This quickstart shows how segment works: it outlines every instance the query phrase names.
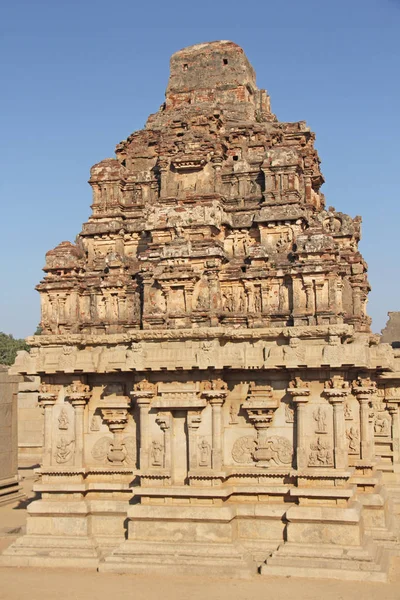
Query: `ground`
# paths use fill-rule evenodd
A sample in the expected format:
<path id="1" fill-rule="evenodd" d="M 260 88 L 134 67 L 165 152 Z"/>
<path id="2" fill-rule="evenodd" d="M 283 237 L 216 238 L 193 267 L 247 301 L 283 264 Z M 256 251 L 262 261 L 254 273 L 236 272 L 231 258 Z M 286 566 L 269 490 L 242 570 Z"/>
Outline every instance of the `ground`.
<path id="1" fill-rule="evenodd" d="M 111 598 L 132 598 L 136 600 L 185 600 L 205 600 L 252 600 L 256 598 L 278 598 L 282 600 L 348 600 L 358 599 L 379 600 L 400 600 L 400 559 L 396 559 L 393 564 L 390 583 L 386 584 L 341 582 L 333 580 L 300 579 L 289 577 L 282 578 L 258 576 L 248 580 L 228 578 L 172 577 L 148 575 L 125 575 L 107 574 L 86 570 L 15 568 L 0 568 L 0 600 L 84 600 L 107 600 Z M 26 516 L 25 506 L 33 496 L 32 489 L 34 474 L 31 469 L 21 469 L 22 484 L 28 500 L 11 505 L 0 507 L 0 551 L 6 547 L 19 535 L 24 531 Z"/>

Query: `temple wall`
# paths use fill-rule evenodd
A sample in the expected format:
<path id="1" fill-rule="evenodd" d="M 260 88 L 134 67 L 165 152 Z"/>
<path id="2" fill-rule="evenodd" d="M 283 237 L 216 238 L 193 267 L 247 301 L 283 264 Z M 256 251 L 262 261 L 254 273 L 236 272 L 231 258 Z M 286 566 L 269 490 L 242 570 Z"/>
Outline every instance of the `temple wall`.
<path id="1" fill-rule="evenodd" d="M 17 375 L 9 375 L 7 370 L 0 371 L 0 504 L 11 502 L 15 502 L 22 495 L 19 489 L 17 452 L 18 448 L 17 429 L 17 400 L 18 384 L 23 378 Z"/>
<path id="2" fill-rule="evenodd" d="M 27 463 L 36 464 L 40 464 L 42 456 L 43 446 L 43 412 L 38 403 L 38 394 L 40 382 L 40 378 L 36 376 L 27 376 L 19 383 L 18 392 L 18 457 L 20 464 Z"/>

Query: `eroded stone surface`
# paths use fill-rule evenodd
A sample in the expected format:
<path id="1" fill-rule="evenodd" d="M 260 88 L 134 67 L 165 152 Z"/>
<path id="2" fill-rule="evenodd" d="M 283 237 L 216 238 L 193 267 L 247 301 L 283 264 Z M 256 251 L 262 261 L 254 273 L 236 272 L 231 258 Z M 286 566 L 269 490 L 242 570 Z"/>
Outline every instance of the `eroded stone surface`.
<path id="1" fill-rule="evenodd" d="M 398 311 L 396 312 L 389 312 L 388 314 L 389 318 L 384 329 L 382 330 L 381 341 L 384 343 L 390 343 L 393 347 L 400 348 L 400 312 Z"/>
<path id="2" fill-rule="evenodd" d="M 117 146 L 116 156 L 92 167 L 93 212 L 74 245 L 65 241 L 46 255 L 45 277 L 38 287 L 41 296 L 43 335 L 31 338 L 32 351 L 18 355 L 15 371 L 42 379 L 37 398 L 44 412 L 44 448 L 41 480 L 36 489 L 43 498 L 31 505 L 27 535 L 6 551 L 8 564 L 70 564 L 118 571 L 163 570 L 246 573 L 262 565 L 262 573 L 288 572 L 383 581 L 386 576 L 388 548 L 397 549 L 397 523 L 388 505 L 396 506 L 399 462 L 400 355 L 371 332 L 365 309 L 369 288 L 365 263 L 358 250 L 360 221 L 328 207 L 320 190 L 323 180 L 312 134 L 304 122 L 281 124 L 271 112 L 268 94 L 256 88 L 254 72 L 242 49 L 231 42 L 216 42 L 189 47 L 173 55 L 165 102 L 144 128 Z M 128 539 L 124 541 L 124 524 L 128 516 Z M 391 484 L 383 493 L 382 481 Z"/>
<path id="3" fill-rule="evenodd" d="M 8 367 L 0 365 L 0 505 L 6 504 L 14 502 L 23 497 L 19 483 L 17 457 L 17 401 L 18 383 L 23 379 L 20 376 L 8 374 Z"/>

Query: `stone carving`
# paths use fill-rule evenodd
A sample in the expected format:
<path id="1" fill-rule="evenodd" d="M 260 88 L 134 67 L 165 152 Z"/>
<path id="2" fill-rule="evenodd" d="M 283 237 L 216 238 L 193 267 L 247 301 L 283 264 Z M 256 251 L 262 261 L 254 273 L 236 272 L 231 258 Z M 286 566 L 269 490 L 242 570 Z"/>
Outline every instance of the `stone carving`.
<path id="1" fill-rule="evenodd" d="M 327 425 L 326 418 L 327 420 L 326 410 L 319 406 L 313 413 L 313 417 L 316 422 L 317 426 L 316 433 L 320 434 L 324 434 L 327 433 Z"/>
<path id="2" fill-rule="evenodd" d="M 287 439 L 281 436 L 272 436 L 263 441 L 263 446 L 261 449 L 259 443 L 257 443 L 257 448 L 253 454 L 255 461 L 261 461 L 268 466 L 286 466 L 290 465 L 292 461 L 293 451 L 292 445 L 290 443 Z"/>
<path id="3" fill-rule="evenodd" d="M 346 431 L 346 435 L 348 442 L 348 448 L 349 454 L 358 454 L 359 452 L 359 431 L 358 429 L 354 427 L 350 427 L 350 429 Z"/>
<path id="4" fill-rule="evenodd" d="M 69 421 L 68 416 L 64 408 L 63 407 L 58 418 L 58 426 L 59 430 L 68 430 L 69 426 Z"/>
<path id="5" fill-rule="evenodd" d="M 286 423 L 294 423 L 294 409 L 290 404 L 286 403 L 285 406 L 285 419 Z"/>
<path id="6" fill-rule="evenodd" d="M 210 467 L 211 465 L 211 454 L 212 450 L 210 444 L 203 438 L 201 442 L 198 446 L 200 454 L 199 462 L 199 466 L 202 467 Z"/>
<path id="7" fill-rule="evenodd" d="M 100 431 L 101 422 L 101 418 L 99 415 L 93 414 L 91 419 L 90 426 L 90 431 L 95 432 Z"/>
<path id="8" fill-rule="evenodd" d="M 256 446 L 256 438 L 248 436 L 243 436 L 236 440 L 233 446 L 232 451 L 232 457 L 234 461 L 240 464 L 247 464 L 253 462 L 253 454 L 255 450 Z"/>
<path id="9" fill-rule="evenodd" d="M 164 449 L 163 445 L 159 442 L 155 441 L 153 441 L 151 447 L 151 462 L 152 466 L 163 466 L 163 457 Z"/>
<path id="10" fill-rule="evenodd" d="M 94 445 L 91 452 L 93 458 L 98 461 L 105 461 L 107 457 L 110 447 L 112 444 L 112 438 L 106 436 L 99 439 Z"/>
<path id="11" fill-rule="evenodd" d="M 344 416 L 346 420 L 352 420 L 353 418 L 353 414 L 352 409 L 349 403 L 347 401 L 344 405 Z"/>
<path id="12" fill-rule="evenodd" d="M 299 338 L 295 337 L 291 337 L 289 340 L 289 345 L 283 347 L 283 353 L 284 359 L 287 364 L 293 363 L 295 365 L 301 365 L 305 363 L 305 349 L 301 342 Z"/>
<path id="13" fill-rule="evenodd" d="M 78 380 L 75 380 L 67 387 L 66 392 L 67 395 L 85 395 L 89 393 L 91 388 L 87 385 Z"/>
<path id="14" fill-rule="evenodd" d="M 309 456 L 309 466 L 333 466 L 333 457 L 330 442 L 324 438 L 318 437 L 316 441 L 310 444 L 311 452 Z"/>
<path id="15" fill-rule="evenodd" d="M 223 290 L 222 294 L 223 308 L 226 312 L 233 312 L 234 310 L 234 297 L 233 293 L 231 289 L 225 289 L 227 290 Z"/>
<path id="16" fill-rule="evenodd" d="M 150 382 L 145 378 L 144 378 L 138 382 L 134 385 L 134 390 L 137 392 L 149 392 L 154 395 L 156 393 L 157 389 L 156 385 Z"/>
<path id="17" fill-rule="evenodd" d="M 230 419 L 229 423 L 233 425 L 239 424 L 238 423 L 238 416 L 237 409 L 234 403 L 231 403 L 229 410 Z"/>
<path id="18" fill-rule="evenodd" d="M 260 466 L 288 466 L 292 463 L 293 449 L 288 439 L 281 436 L 271 436 L 263 440 L 261 447 L 255 438 L 248 436 L 244 436 L 236 440 L 232 449 L 232 456 L 235 462 L 242 464 L 248 464 L 255 462 Z"/>
<path id="19" fill-rule="evenodd" d="M 73 439 L 69 439 L 63 436 L 58 439 L 56 446 L 56 452 L 55 454 L 56 462 L 60 464 L 67 463 L 73 456 L 75 440 Z"/>
<path id="20" fill-rule="evenodd" d="M 120 463 L 128 465 L 134 465 L 136 461 L 136 439 L 132 436 L 127 436 L 122 439 L 120 445 L 116 448 L 113 440 L 114 439 L 108 436 L 104 436 L 97 441 L 94 445 L 91 453 L 93 458 L 97 461 L 111 464 Z"/>
<path id="21" fill-rule="evenodd" d="M 49 384 L 45 382 L 42 382 L 40 386 L 39 393 L 39 400 L 51 400 L 56 401 L 57 397 L 61 388 L 61 386 L 52 384 Z"/>
<path id="22" fill-rule="evenodd" d="M 389 436 L 391 431 L 391 416 L 387 413 L 380 413 L 375 417 L 374 424 L 374 432 L 376 436 Z"/>

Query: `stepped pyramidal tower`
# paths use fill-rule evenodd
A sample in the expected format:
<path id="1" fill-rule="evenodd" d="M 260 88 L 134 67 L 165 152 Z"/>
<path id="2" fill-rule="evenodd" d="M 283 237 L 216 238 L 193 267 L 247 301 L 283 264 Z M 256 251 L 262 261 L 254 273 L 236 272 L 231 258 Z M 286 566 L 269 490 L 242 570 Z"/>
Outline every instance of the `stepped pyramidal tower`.
<path id="1" fill-rule="evenodd" d="M 390 556 L 398 547 L 396 511 L 399 461 L 400 355 L 371 332 L 366 306 L 369 289 L 366 264 L 358 250 L 361 221 L 327 206 L 320 188 L 324 182 L 313 134 L 304 122 L 282 123 L 271 111 L 269 95 L 256 87 L 255 73 L 242 49 L 232 42 L 220 41 L 187 47 L 172 56 L 165 102 L 143 128 L 116 146 L 116 155 L 91 167 L 92 214 L 74 243 L 64 242 L 46 254 L 45 277 L 37 287 L 41 297 L 43 334 L 30 339 L 31 351 L 19 355 L 13 371 L 42 380 L 37 399 L 44 411 L 44 448 L 37 491 L 42 496 L 30 505 L 27 532 L 2 555 L 3 564 L 93 566 L 102 570 L 216 572 L 309 575 L 385 581 Z"/>

